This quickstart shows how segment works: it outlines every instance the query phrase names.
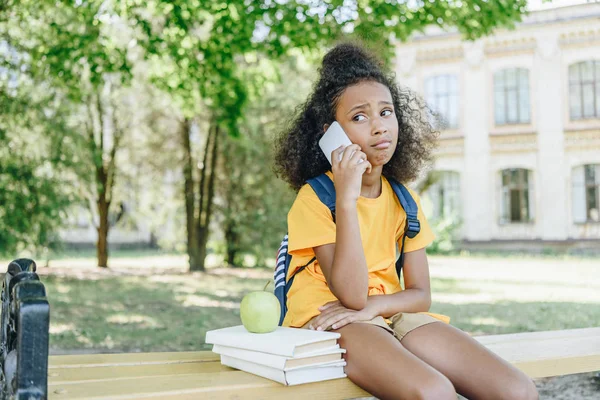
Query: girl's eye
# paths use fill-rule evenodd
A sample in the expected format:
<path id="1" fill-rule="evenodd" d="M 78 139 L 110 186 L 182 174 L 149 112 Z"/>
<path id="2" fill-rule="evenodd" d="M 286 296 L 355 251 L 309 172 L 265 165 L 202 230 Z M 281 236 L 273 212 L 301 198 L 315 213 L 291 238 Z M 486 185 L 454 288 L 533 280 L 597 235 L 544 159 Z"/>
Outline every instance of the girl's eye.
<path id="1" fill-rule="evenodd" d="M 381 114 L 383 116 L 388 116 L 392 114 L 393 113 L 392 110 L 388 109 L 384 110 L 383 110 Z"/>
<path id="2" fill-rule="evenodd" d="M 359 122 L 360 121 L 364 120 L 366 117 L 363 115 L 359 114 L 353 117 L 353 121 Z"/>

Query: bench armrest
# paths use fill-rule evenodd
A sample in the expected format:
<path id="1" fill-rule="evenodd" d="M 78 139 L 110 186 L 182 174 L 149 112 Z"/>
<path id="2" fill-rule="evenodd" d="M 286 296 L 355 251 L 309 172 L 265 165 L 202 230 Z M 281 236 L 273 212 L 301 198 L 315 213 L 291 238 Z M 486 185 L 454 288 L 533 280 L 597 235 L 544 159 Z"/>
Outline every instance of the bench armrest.
<path id="1" fill-rule="evenodd" d="M 2 303 L 2 312 L 0 330 L 0 393 L 12 399 L 47 399 L 47 381 L 49 338 L 49 305 L 44 287 L 35 271 L 37 265 L 30 259 L 19 259 L 10 263 L 4 280 L 1 297 Z"/>

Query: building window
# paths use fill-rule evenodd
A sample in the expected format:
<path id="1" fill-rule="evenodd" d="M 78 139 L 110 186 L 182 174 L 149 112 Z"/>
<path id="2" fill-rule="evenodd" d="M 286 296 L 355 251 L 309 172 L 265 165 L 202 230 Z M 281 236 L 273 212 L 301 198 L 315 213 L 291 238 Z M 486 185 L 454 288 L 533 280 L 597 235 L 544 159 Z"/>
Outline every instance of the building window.
<path id="1" fill-rule="evenodd" d="M 501 205 L 500 224 L 513 223 L 523 223 L 532 222 L 534 218 L 533 207 L 533 182 L 532 171 L 525 169 L 506 169 L 501 172 Z"/>
<path id="2" fill-rule="evenodd" d="M 458 128 L 458 122 L 459 118 L 458 111 L 458 84 L 456 75 L 439 75 L 426 79 L 425 84 L 425 92 L 426 100 L 428 104 L 434 112 L 439 117 L 440 129 L 454 129 Z"/>
<path id="3" fill-rule="evenodd" d="M 432 219 L 449 218 L 461 215 L 460 204 L 460 174 L 456 172 L 446 171 L 435 171 L 430 174 L 428 179 L 431 183 L 429 187 L 426 191 L 427 195 L 432 203 Z"/>
<path id="4" fill-rule="evenodd" d="M 594 118 L 600 118 L 600 61 L 586 61 L 569 66 L 569 73 L 570 116 L 572 120 Z"/>
<path id="5" fill-rule="evenodd" d="M 573 187 L 572 191 L 573 197 L 573 210 L 574 222 L 578 223 L 595 222 L 600 222 L 600 164 L 591 164 L 577 167 L 573 169 L 573 178 L 572 176 Z"/>
<path id="6" fill-rule="evenodd" d="M 530 117 L 529 84 L 528 70 L 520 68 L 512 68 L 499 71 L 494 74 L 495 125 L 517 124 L 530 123 Z"/>

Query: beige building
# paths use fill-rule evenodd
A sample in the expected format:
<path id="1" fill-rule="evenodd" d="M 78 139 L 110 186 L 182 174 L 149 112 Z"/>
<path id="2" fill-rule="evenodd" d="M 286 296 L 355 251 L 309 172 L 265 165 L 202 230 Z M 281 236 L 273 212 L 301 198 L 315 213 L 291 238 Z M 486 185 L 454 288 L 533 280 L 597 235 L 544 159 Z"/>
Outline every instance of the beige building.
<path id="1" fill-rule="evenodd" d="M 512 30 L 500 30 L 493 35 L 474 42 L 463 41 L 459 34 L 432 29 L 397 47 L 396 71 L 399 82 L 418 91 L 444 119 L 435 166 L 439 179 L 428 192 L 434 217 L 456 214 L 462 221 L 462 237 L 469 246 L 508 245 L 512 247 L 572 246 L 600 249 L 600 2 L 563 6 L 534 11 Z"/>

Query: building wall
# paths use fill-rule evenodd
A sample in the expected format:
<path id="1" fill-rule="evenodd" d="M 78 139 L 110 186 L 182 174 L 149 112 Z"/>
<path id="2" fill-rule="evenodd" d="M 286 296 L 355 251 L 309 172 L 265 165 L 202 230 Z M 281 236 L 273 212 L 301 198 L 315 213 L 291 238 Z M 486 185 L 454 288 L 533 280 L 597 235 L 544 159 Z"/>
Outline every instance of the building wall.
<path id="1" fill-rule="evenodd" d="M 579 61 L 600 60 L 600 2 L 533 12 L 512 31 L 502 30 L 491 36 L 472 42 L 462 41 L 460 35 L 432 29 L 406 43 L 397 45 L 396 70 L 398 81 L 422 94 L 427 77 L 443 74 L 455 74 L 458 80 L 459 120 L 458 129 L 442 130 L 434 170 L 460 172 L 461 215 L 463 222 L 462 237 L 469 241 L 514 240 L 565 241 L 600 238 L 600 223 L 577 224 L 573 221 L 572 202 L 572 168 L 584 164 L 600 164 L 600 118 L 572 121 L 569 112 L 569 66 Z M 494 118 L 494 73 L 514 66 L 529 70 L 530 123 L 496 126 Z M 500 171 L 507 168 L 526 168 L 533 172 L 533 222 L 499 224 L 501 178 Z"/>

